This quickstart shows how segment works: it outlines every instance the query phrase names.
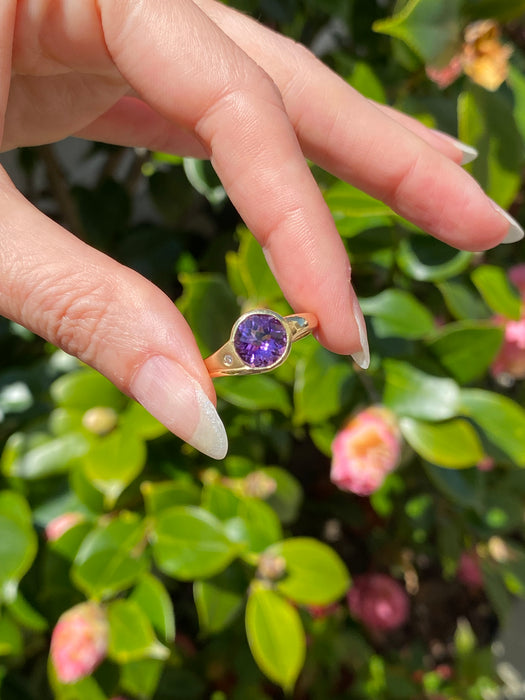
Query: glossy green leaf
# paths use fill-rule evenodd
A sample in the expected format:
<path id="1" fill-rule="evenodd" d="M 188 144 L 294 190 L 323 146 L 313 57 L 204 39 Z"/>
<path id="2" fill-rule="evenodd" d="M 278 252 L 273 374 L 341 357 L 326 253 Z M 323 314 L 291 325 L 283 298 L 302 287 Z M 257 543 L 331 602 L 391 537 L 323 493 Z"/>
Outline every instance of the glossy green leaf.
<path id="1" fill-rule="evenodd" d="M 241 608 L 245 600 L 248 584 L 245 572 L 242 567 L 234 562 L 231 566 L 217 576 L 206 580 L 195 581 L 193 589 L 194 598 L 199 620 L 200 630 L 206 634 L 215 634 L 229 625 Z"/>
<path id="2" fill-rule="evenodd" d="M 287 471 L 278 467 L 268 467 L 263 469 L 262 472 L 275 481 L 276 486 L 276 490 L 266 498 L 266 501 L 277 514 L 281 522 L 286 525 L 295 521 L 299 513 L 303 499 L 303 494 L 301 483 L 291 474 Z"/>
<path id="3" fill-rule="evenodd" d="M 410 0 L 391 18 L 376 21 L 373 25 L 374 31 L 380 32 L 402 40 L 426 63 L 440 67 L 445 66 L 461 46 L 460 23 L 460 0 Z"/>
<path id="4" fill-rule="evenodd" d="M 487 194 L 505 209 L 514 201 L 521 184 L 520 168 L 523 163 L 523 143 L 515 122 L 511 104 L 499 93 L 493 93 L 472 84 L 468 91 L 461 94 L 458 100 L 458 124 L 459 138 L 477 149 L 479 154 L 475 161 L 467 166 Z"/>
<path id="5" fill-rule="evenodd" d="M 356 188 L 344 182 L 338 182 L 325 192 L 325 200 L 331 211 L 340 235 L 351 238 L 365 229 L 391 225 L 395 213 L 387 205 Z"/>
<path id="6" fill-rule="evenodd" d="M 202 507 L 221 521 L 227 520 L 238 515 L 239 506 L 242 498 L 230 488 L 220 483 L 207 483 L 202 490 Z"/>
<path id="7" fill-rule="evenodd" d="M 141 491 L 144 499 L 147 514 L 151 516 L 156 515 L 162 511 L 177 505 L 198 505 L 201 500 L 201 488 L 188 476 L 171 481 L 166 481 L 154 482 L 146 481 L 141 483 Z"/>
<path id="8" fill-rule="evenodd" d="M 501 22 L 506 22 L 519 17 L 525 14 L 525 0 L 464 0 L 464 11 L 467 16 L 472 19 L 478 19 L 485 18 L 498 20 Z"/>
<path id="9" fill-rule="evenodd" d="M 477 468 L 460 470 L 441 467 L 431 463 L 423 462 L 424 469 L 433 485 L 449 500 L 453 503 L 457 504 L 464 508 L 471 508 L 477 511 L 483 507 L 483 498 L 481 482 L 482 474 Z"/>
<path id="10" fill-rule="evenodd" d="M 385 88 L 371 66 L 363 61 L 357 61 L 354 66 L 350 77 L 348 80 L 349 84 L 360 93 L 367 98 L 383 104 L 387 103 L 387 98 Z"/>
<path id="11" fill-rule="evenodd" d="M 89 481 L 105 496 L 109 507 L 112 507 L 121 493 L 141 472 L 145 464 L 147 454 L 146 447 L 142 439 L 127 431 L 117 429 L 108 435 L 97 439 L 93 442 L 82 462 L 84 473 Z"/>
<path id="12" fill-rule="evenodd" d="M 421 338 L 431 332 L 434 328 L 434 320 L 430 312 L 410 293 L 402 290 L 388 289 L 373 297 L 361 298 L 360 304 L 364 314 L 372 317 L 374 330 L 378 337 L 387 337 L 396 336 L 411 339 Z"/>
<path id="13" fill-rule="evenodd" d="M 481 429 L 489 440 L 512 459 L 518 466 L 525 467 L 525 410 L 511 399 L 498 394 L 480 389 L 466 389 L 461 392 L 461 412 L 475 422 Z"/>
<path id="14" fill-rule="evenodd" d="M 134 401 L 131 401 L 126 409 L 121 415 L 121 424 L 128 434 L 134 434 L 139 438 L 150 440 L 154 439 L 168 432 L 166 428 L 156 419 L 147 412 L 141 405 Z"/>
<path id="15" fill-rule="evenodd" d="M 86 537 L 76 556 L 71 572 L 72 577 L 76 585 L 89 596 L 98 599 L 117 594 L 134 584 L 141 576 L 148 565 L 148 558 L 145 549 L 145 525 L 138 515 L 123 511 L 120 515 L 106 524 L 101 524 Z"/>
<path id="16" fill-rule="evenodd" d="M 320 423 L 341 412 L 343 405 L 349 401 L 354 378 L 354 374 L 349 362 L 330 352 L 321 346 L 317 346 L 312 353 L 297 362 L 294 389 L 294 422 L 300 425 L 304 423 Z"/>
<path id="17" fill-rule="evenodd" d="M 13 619 L 21 626 L 29 630 L 37 632 L 42 632 L 48 629 L 49 625 L 45 617 L 38 612 L 24 597 L 20 591 L 18 591 L 15 599 L 8 605 L 9 611 Z"/>
<path id="18" fill-rule="evenodd" d="M 73 525 L 57 539 L 48 543 L 48 547 L 68 561 L 74 560 L 83 541 L 87 535 L 93 528 L 93 524 L 87 520 Z"/>
<path id="19" fill-rule="evenodd" d="M 287 692 L 291 692 L 304 663 L 306 651 L 306 638 L 297 610 L 277 593 L 259 583 L 253 583 L 247 604 L 245 621 L 248 640 L 252 654 L 258 666 L 268 678 L 279 685 Z"/>
<path id="20" fill-rule="evenodd" d="M 29 569 L 35 557 L 37 550 L 37 537 L 31 525 L 27 520 L 27 503 L 23 497 L 13 492 L 1 491 L 0 497 L 0 599 L 10 603 L 15 600 L 17 593 L 17 584 Z M 21 507 L 19 513 L 15 509 L 17 504 Z"/>
<path id="21" fill-rule="evenodd" d="M 150 574 L 145 574 L 139 581 L 129 598 L 137 604 L 146 615 L 156 632 L 164 642 L 173 642 L 175 638 L 175 620 L 172 601 L 166 589 L 159 579 Z"/>
<path id="22" fill-rule="evenodd" d="M 515 66 L 509 65 L 509 71 L 508 82 L 511 86 L 514 100 L 513 112 L 517 127 L 522 139 L 525 144 L 525 76 L 522 70 Z M 520 0 L 521 4 L 525 5 L 525 0 Z M 515 2 L 515 0 L 508 0 L 510 3 Z"/>
<path id="23" fill-rule="evenodd" d="M 238 272 L 243 289 L 239 290 L 251 307 L 273 307 L 274 301 L 282 299 L 282 293 L 266 261 L 262 248 L 251 232 L 244 228 L 240 228 L 237 233 L 239 238 L 239 248 L 237 252 L 228 252 L 227 257 L 228 280 Z"/>
<path id="24" fill-rule="evenodd" d="M 394 360 L 388 360 L 384 362 L 385 376 L 385 389 L 383 399 L 384 403 L 397 414 L 429 421 L 441 421 L 457 415 L 460 397 L 459 387 L 454 380 L 429 375 L 407 363 Z"/>
<path id="25" fill-rule="evenodd" d="M 465 321 L 447 325 L 437 330 L 427 347 L 458 382 L 463 383 L 468 383 L 484 376 L 497 354 L 502 344 L 504 331 L 490 322 L 474 322 Z"/>
<path id="26" fill-rule="evenodd" d="M 249 553 L 260 553 L 269 546 L 282 538 L 282 529 L 277 515 L 271 507 L 266 503 L 254 498 L 242 498 L 238 504 L 237 515 L 229 520 L 225 524 L 226 531 L 230 539 L 247 548 Z"/>
<path id="27" fill-rule="evenodd" d="M 400 427 L 404 438 L 419 455 L 430 462 L 439 466 L 456 469 L 475 466 L 484 456 L 484 452 L 478 436 L 473 427 L 465 420 L 460 418 L 440 423 L 430 423 L 410 418 L 401 418 Z"/>
<path id="28" fill-rule="evenodd" d="M 40 440 L 35 445 L 30 435 L 15 433 L 9 439 L 2 457 L 4 475 L 27 479 L 37 479 L 47 477 L 66 472 L 75 462 L 87 452 L 89 444 L 85 437 L 79 433 L 68 433 L 55 438 L 46 437 Z"/>
<path id="29" fill-rule="evenodd" d="M 0 414 L 15 413 L 22 413 L 32 406 L 34 402 L 33 396 L 29 387 L 25 382 L 18 380 L 14 380 L 5 383 L 0 380 Z"/>
<path id="30" fill-rule="evenodd" d="M 472 288 L 465 282 L 458 280 L 447 280 L 436 285 L 442 294 L 449 311 L 456 319 L 463 320 L 479 320 L 488 319 L 491 315 L 490 310 L 479 296 L 473 287 Z"/>
<path id="31" fill-rule="evenodd" d="M 285 415 L 290 415 L 292 409 L 289 396 L 284 386 L 273 377 L 266 375 L 252 375 L 243 377 L 226 377 L 216 384 L 217 395 L 221 398 L 233 405 L 244 410 L 259 411 L 272 409 L 279 411 Z"/>
<path id="32" fill-rule="evenodd" d="M 180 280 L 183 286 L 183 293 L 178 302 L 178 306 L 192 329 L 202 354 L 206 356 L 214 352 L 228 340 L 233 325 L 239 314 L 239 309 L 236 298 L 226 282 L 225 278 L 220 275 L 204 274 L 197 273 L 191 274 L 180 274 Z"/>
<path id="33" fill-rule="evenodd" d="M 108 656 L 118 663 L 124 663 L 145 658 L 151 658 L 164 659 L 169 655 L 169 650 L 156 639 L 152 626 L 146 615 L 137 602 L 130 600 L 120 600 L 112 601 L 107 610 L 110 633 L 109 637 Z"/>
<path id="34" fill-rule="evenodd" d="M 95 406 L 104 406 L 113 408 L 118 412 L 128 400 L 110 381 L 93 369 L 84 368 L 64 375 L 55 381 L 50 388 L 52 398 L 57 405 L 64 407 L 86 410 Z"/>
<path id="35" fill-rule="evenodd" d="M 226 536 L 222 523 L 212 514 L 201 508 L 189 506 L 176 506 L 160 512 L 154 519 L 152 532 L 153 552 L 156 563 L 160 570 L 172 577 L 184 580 L 213 576 L 223 570 L 236 556 L 238 549 Z"/>
<path id="36" fill-rule="evenodd" d="M 120 683 L 124 692 L 141 698 L 148 699 L 153 697 L 158 686 L 165 664 L 163 660 L 153 658 L 146 658 L 120 664 Z"/>
<path id="37" fill-rule="evenodd" d="M 23 638 L 21 632 L 18 627 L 11 618 L 5 612 L 0 614 L 0 657 L 5 656 L 20 656 L 23 651 Z"/>
<path id="38" fill-rule="evenodd" d="M 434 282 L 442 282 L 462 273 L 469 265 L 472 259 L 472 253 L 464 251 L 459 251 L 431 237 L 422 235 L 413 235 L 403 239 L 399 245 L 396 255 L 396 262 L 403 272 L 409 277 L 417 281 Z"/>
<path id="39" fill-rule="evenodd" d="M 471 277 L 473 282 L 487 304 L 495 313 L 500 314 L 510 319 L 519 320 L 521 317 L 523 304 L 518 292 L 514 290 L 505 271 L 501 268 L 493 265 L 481 265 L 472 272 Z"/>
<path id="40" fill-rule="evenodd" d="M 350 584 L 350 576 L 344 563 L 331 547 L 315 539 L 306 537 L 298 537 L 285 540 L 271 547 L 266 553 L 271 556 L 282 556 L 286 563 L 285 575 L 276 584 L 278 590 L 288 598 L 301 605 L 315 605 L 324 606 L 337 601 L 346 593 Z"/>
<path id="41" fill-rule="evenodd" d="M 226 193 L 210 162 L 206 160 L 191 158 L 183 158 L 183 166 L 186 176 L 193 187 L 201 194 L 213 205 L 221 204 L 227 197 Z"/>
<path id="42" fill-rule="evenodd" d="M 94 678 L 90 676 L 83 678 L 75 683 L 62 685 L 58 681 L 50 664 L 49 667 L 50 679 L 53 690 L 55 700 L 107 700 L 107 696 L 102 690 Z"/>

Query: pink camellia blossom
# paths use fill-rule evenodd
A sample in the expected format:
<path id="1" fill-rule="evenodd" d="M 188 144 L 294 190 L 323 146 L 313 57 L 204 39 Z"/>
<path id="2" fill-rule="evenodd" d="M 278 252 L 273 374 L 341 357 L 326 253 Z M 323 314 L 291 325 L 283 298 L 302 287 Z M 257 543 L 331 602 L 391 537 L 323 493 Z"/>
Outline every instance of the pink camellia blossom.
<path id="1" fill-rule="evenodd" d="M 92 673 L 95 669 L 105 658 L 108 647 L 109 627 L 105 611 L 102 607 L 93 602 L 86 602 L 75 606 L 61 615 L 52 633 L 50 653 L 52 662 L 59 681 L 66 684 L 75 682 Z"/>
<path id="2" fill-rule="evenodd" d="M 331 480 L 338 488 L 360 495 L 370 495 L 381 486 L 387 474 L 397 467 L 401 450 L 401 439 L 394 415 L 386 408 L 379 406 L 372 406 L 358 413 L 336 436 L 332 444 Z"/>
<path id="3" fill-rule="evenodd" d="M 409 600 L 406 592 L 400 583 L 387 574 L 372 573 L 362 575 L 355 578 L 352 587 L 348 593 L 347 598 L 350 611 L 354 617 L 360 621 L 371 630 L 389 631 L 397 629 L 405 624 L 409 615 Z"/>
<path id="4" fill-rule="evenodd" d="M 472 589 L 478 589 L 483 587 L 483 580 L 478 553 L 474 550 L 462 552 L 456 573 L 457 579 L 467 586 Z"/>
<path id="5" fill-rule="evenodd" d="M 497 378 L 525 379 L 525 307 L 520 320 L 509 320 L 498 316 L 494 318 L 495 322 L 504 326 L 504 340 L 501 348 L 491 367 L 493 375 Z M 525 305 L 525 264 L 520 264 L 509 269 L 508 275 L 510 280 L 518 289 Z"/>
<path id="6" fill-rule="evenodd" d="M 48 523 L 45 529 L 45 533 L 47 540 L 52 542 L 57 540 L 75 525 L 83 520 L 83 516 L 77 512 L 67 512 L 55 518 Z"/>

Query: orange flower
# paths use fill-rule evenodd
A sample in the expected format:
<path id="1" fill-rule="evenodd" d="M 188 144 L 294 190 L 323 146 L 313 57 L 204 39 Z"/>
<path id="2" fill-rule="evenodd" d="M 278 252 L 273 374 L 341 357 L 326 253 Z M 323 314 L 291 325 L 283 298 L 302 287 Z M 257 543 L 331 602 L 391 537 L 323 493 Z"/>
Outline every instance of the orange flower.
<path id="1" fill-rule="evenodd" d="M 461 55 L 461 61 L 464 71 L 474 82 L 491 91 L 496 91 L 508 76 L 508 62 L 513 50 L 509 45 L 501 43 L 501 34 L 498 24 L 492 20 L 482 20 L 468 25 L 465 31 L 465 41 Z"/>

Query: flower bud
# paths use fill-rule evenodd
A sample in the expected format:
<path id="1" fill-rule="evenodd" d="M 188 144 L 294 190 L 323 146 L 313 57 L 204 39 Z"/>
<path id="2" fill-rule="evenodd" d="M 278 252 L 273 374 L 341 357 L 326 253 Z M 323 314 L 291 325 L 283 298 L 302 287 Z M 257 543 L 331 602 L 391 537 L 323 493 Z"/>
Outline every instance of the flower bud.
<path id="1" fill-rule="evenodd" d="M 118 423 L 118 416 L 114 409 L 108 407 L 98 406 L 90 409 L 85 412 L 82 418 L 82 424 L 86 430 L 99 436 L 105 436 L 114 430 Z"/>
<path id="2" fill-rule="evenodd" d="M 70 529 L 80 522 L 82 522 L 84 518 L 79 512 L 68 512 L 58 516 L 49 522 L 45 528 L 45 534 L 48 541 L 53 542 L 59 539 Z"/>
<path id="3" fill-rule="evenodd" d="M 457 571 L 456 573 L 458 580 L 472 589 L 478 589 L 483 587 L 483 580 L 478 553 L 474 550 L 462 552 L 460 558 Z"/>
<path id="4" fill-rule="evenodd" d="M 366 409 L 356 415 L 336 436 L 332 444 L 331 480 L 338 488 L 360 495 L 370 495 L 381 486 L 387 474 L 396 468 L 399 460 L 401 449 L 401 439 L 394 415 L 387 409 L 377 405 Z"/>
<path id="5" fill-rule="evenodd" d="M 94 602 L 86 602 L 75 606 L 61 615 L 52 633 L 50 653 L 52 662 L 58 678 L 61 683 L 73 683 L 92 673 L 106 656 L 108 646 L 109 626 L 104 609 Z"/>
<path id="6" fill-rule="evenodd" d="M 354 579 L 353 585 L 347 596 L 349 608 L 352 615 L 370 629 L 375 631 L 380 630 L 384 631 L 398 629 L 406 623 L 409 615 L 409 600 L 406 592 L 398 582 L 387 574 L 373 573 L 359 576 Z"/>

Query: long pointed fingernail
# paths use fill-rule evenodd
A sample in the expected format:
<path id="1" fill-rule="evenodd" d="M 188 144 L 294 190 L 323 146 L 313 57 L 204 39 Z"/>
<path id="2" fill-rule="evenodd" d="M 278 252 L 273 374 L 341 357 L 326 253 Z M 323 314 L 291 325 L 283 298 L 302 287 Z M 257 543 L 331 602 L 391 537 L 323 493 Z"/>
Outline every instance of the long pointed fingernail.
<path id="1" fill-rule="evenodd" d="M 522 240 L 525 234 L 524 230 L 518 222 L 507 212 L 495 202 L 491 201 L 493 206 L 505 219 L 508 222 L 509 226 L 506 236 L 500 243 L 509 244 Z"/>
<path id="2" fill-rule="evenodd" d="M 352 355 L 351 356 L 355 363 L 362 369 L 367 369 L 370 364 L 370 354 L 365 320 L 357 298 L 355 296 L 352 303 L 354 316 L 357 324 L 361 349 Z"/>
<path id="3" fill-rule="evenodd" d="M 461 165 L 465 165 L 473 161 L 478 157 L 479 153 L 477 149 L 471 146 L 466 144 L 459 140 L 439 130 L 433 130 L 436 134 L 452 143 L 457 149 L 461 151 L 462 155 Z"/>
<path id="4" fill-rule="evenodd" d="M 214 406 L 197 382 L 176 362 L 163 356 L 153 356 L 144 363 L 135 376 L 131 385 L 131 390 L 134 397 L 150 413 L 170 430 L 201 452 L 215 459 L 222 459 L 226 456 L 228 444 L 225 428 Z"/>

